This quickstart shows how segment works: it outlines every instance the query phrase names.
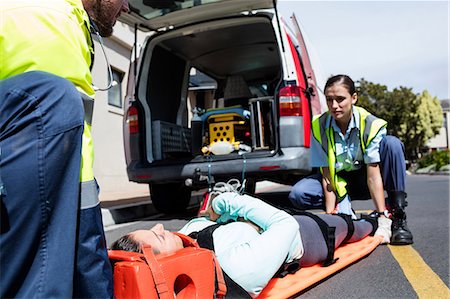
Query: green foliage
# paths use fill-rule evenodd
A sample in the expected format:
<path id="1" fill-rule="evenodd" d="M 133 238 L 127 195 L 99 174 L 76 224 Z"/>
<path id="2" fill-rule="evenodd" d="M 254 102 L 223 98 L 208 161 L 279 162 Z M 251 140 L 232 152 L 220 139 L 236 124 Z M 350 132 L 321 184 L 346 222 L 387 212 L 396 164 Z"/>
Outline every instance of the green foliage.
<path id="1" fill-rule="evenodd" d="M 438 170 L 442 167 L 446 165 L 450 164 L 450 152 L 448 151 L 434 151 L 433 153 L 427 154 L 420 158 L 417 162 L 419 168 L 423 168 L 429 166 L 433 164 L 436 164 L 436 168 L 434 169 Z"/>
<path id="2" fill-rule="evenodd" d="M 417 157 L 420 149 L 424 147 L 430 138 L 434 137 L 438 133 L 443 121 L 443 115 L 439 100 L 435 97 L 432 97 L 426 90 L 419 95 L 414 93 L 411 88 L 401 86 L 390 91 L 385 85 L 377 84 L 367 81 L 363 78 L 357 82 L 358 84 L 358 105 L 365 108 L 370 112 L 388 122 L 388 134 L 396 136 L 404 143 L 406 158 L 414 161 Z"/>

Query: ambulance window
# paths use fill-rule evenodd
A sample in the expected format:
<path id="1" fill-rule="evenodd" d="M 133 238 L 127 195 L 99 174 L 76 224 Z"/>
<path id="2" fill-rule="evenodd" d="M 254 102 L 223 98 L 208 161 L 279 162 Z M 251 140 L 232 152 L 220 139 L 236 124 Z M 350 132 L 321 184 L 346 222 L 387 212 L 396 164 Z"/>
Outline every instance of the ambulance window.
<path id="1" fill-rule="evenodd" d="M 190 70 L 189 85 L 189 89 L 192 90 L 213 90 L 217 89 L 217 84 L 216 80 L 215 80 L 206 74 L 202 72 L 201 72 L 195 68 L 191 68 Z"/>
<path id="2" fill-rule="evenodd" d="M 249 87 L 251 92 L 254 97 L 262 97 L 267 96 L 269 95 L 268 86 L 267 84 L 250 84 Z"/>
<path id="3" fill-rule="evenodd" d="M 194 108 L 207 109 L 215 107 L 216 103 L 215 102 L 214 95 L 217 88 L 217 81 L 212 78 L 206 74 L 193 67 L 189 71 L 189 101 L 190 109 Z"/>

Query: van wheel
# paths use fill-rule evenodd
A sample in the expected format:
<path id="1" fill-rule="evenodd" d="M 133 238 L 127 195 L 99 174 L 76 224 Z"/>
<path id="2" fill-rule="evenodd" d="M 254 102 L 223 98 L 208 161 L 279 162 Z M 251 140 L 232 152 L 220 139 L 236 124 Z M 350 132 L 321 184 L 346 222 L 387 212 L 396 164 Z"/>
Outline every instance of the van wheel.
<path id="1" fill-rule="evenodd" d="M 191 190 L 186 187 L 183 183 L 169 183 L 165 184 L 150 184 L 150 193 L 152 202 L 155 208 L 160 212 L 168 214 L 183 212 L 185 211 L 189 203 L 191 196 Z"/>

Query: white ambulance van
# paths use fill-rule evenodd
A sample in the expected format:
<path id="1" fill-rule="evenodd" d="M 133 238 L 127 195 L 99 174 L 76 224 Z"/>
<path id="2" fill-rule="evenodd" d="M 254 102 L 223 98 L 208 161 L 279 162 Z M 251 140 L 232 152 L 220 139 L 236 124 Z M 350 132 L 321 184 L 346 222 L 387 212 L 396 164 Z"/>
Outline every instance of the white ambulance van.
<path id="1" fill-rule="evenodd" d="M 179 1 L 129 0 L 130 14 L 122 15 L 120 20 L 150 34 L 136 56 L 132 60 L 125 103 L 124 138 L 128 176 L 131 181 L 148 184 L 154 206 L 162 212 L 171 213 L 184 210 L 188 204 L 192 190 L 204 188 L 216 181 L 226 181 L 232 178 L 246 179 L 246 191 L 253 192 L 257 181 L 268 180 L 284 183 L 294 183 L 300 178 L 311 173 L 309 162 L 311 116 L 321 113 L 324 106 L 316 88 L 316 80 L 299 26 L 293 16 L 290 27 L 278 14 L 274 0 L 183 0 Z"/>

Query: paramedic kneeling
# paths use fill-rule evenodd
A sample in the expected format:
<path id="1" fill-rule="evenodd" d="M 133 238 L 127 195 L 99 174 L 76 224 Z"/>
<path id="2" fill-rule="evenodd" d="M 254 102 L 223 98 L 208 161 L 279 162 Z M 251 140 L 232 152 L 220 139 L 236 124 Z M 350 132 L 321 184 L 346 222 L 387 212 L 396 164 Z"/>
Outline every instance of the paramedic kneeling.
<path id="1" fill-rule="evenodd" d="M 368 221 L 364 220 L 352 221 L 349 216 L 304 214 L 291 216 L 287 213 L 248 195 L 241 195 L 236 192 L 225 192 L 215 197 L 208 211 L 209 217 L 196 218 L 188 222 L 179 232 L 195 238 L 201 247 L 213 249 L 224 272 L 228 290 L 234 291 L 229 282 L 239 286 L 243 293 L 236 295 L 227 293 L 227 298 L 242 298 L 259 294 L 269 281 L 279 270 L 282 265 L 290 262 L 299 266 L 309 266 L 323 262 L 329 264 L 333 263 L 334 248 L 345 242 L 355 242 L 365 237 L 373 232 L 376 226 L 376 221 Z M 182 240 L 176 235 L 164 229 L 160 223 L 149 230 L 139 230 L 129 233 L 113 243 L 110 249 L 133 251 L 139 252 L 142 245 L 150 245 L 155 253 L 162 253 L 183 248 Z"/>
<path id="2" fill-rule="evenodd" d="M 324 88 L 328 108 L 328 112 L 314 118 L 312 122 L 312 129 L 314 138 L 311 139 L 311 167 L 321 167 L 321 173 L 303 179 L 293 186 L 289 198 L 295 207 L 302 209 L 323 206 L 324 201 L 327 213 L 337 213 L 353 214 L 350 203 L 350 199 L 363 199 L 372 198 L 377 209 L 371 215 L 379 219 L 380 228 L 377 233 L 386 237 L 390 236 L 390 243 L 396 245 L 413 243 L 413 237 L 407 226 L 405 208 L 407 206 L 405 188 L 405 162 L 403 145 L 400 140 L 393 136 L 386 136 L 386 121 L 376 117 L 360 107 L 354 106 L 358 98 L 353 80 L 345 75 L 337 75 L 329 78 Z M 384 189 L 388 193 L 387 210 L 384 195 Z M 390 213 L 392 213 L 393 221 L 391 227 Z"/>

